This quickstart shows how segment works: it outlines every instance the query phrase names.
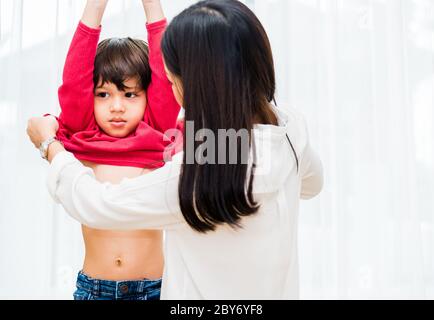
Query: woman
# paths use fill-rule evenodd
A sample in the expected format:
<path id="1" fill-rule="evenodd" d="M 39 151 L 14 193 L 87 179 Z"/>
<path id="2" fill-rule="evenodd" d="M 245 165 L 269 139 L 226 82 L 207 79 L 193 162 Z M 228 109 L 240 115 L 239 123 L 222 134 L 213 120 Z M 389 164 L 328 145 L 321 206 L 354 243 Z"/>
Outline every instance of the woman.
<path id="1" fill-rule="evenodd" d="M 304 120 L 292 110 L 287 115 L 271 105 L 275 92 L 275 77 L 271 49 L 266 33 L 256 16 L 243 4 L 234 0 L 210 0 L 197 3 L 178 15 L 168 27 L 162 43 L 162 49 L 168 75 L 178 102 L 184 106 L 186 122 L 184 152 L 177 155 L 162 168 L 134 179 L 124 179 L 120 185 L 102 184 L 96 181 L 91 170 L 83 166 L 56 141 L 48 146 L 48 158 L 51 163 L 49 174 L 49 191 L 71 216 L 87 226 L 102 229 L 165 229 L 165 264 L 161 299 L 297 299 L 298 295 L 297 229 L 299 198 L 310 198 L 318 194 L 322 187 L 322 170 L 320 160 L 311 150 Z M 29 120 L 28 134 L 37 148 L 56 134 L 57 123 L 51 118 Z"/>

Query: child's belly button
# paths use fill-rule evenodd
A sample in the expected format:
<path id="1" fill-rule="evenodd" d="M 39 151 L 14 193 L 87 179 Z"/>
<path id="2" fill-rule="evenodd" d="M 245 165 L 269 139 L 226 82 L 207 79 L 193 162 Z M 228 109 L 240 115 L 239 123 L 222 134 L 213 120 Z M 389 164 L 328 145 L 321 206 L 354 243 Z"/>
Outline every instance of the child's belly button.
<path id="1" fill-rule="evenodd" d="M 123 262 L 122 258 L 119 257 L 115 259 L 115 265 L 118 267 L 122 267 L 123 263 Z"/>

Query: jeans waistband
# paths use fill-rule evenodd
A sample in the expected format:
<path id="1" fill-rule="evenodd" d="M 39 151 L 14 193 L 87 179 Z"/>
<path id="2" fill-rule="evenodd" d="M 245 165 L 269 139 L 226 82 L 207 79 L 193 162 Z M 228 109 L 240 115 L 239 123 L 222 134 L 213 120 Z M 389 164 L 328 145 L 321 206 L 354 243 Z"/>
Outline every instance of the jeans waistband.
<path id="1" fill-rule="evenodd" d="M 90 292 L 94 295 L 99 295 L 103 294 L 107 296 L 112 296 L 118 298 L 137 295 L 146 293 L 161 288 L 162 279 L 154 280 L 147 280 L 149 279 L 126 281 L 118 281 L 104 280 L 96 279 L 92 278 L 80 271 L 77 278 L 77 288 Z"/>

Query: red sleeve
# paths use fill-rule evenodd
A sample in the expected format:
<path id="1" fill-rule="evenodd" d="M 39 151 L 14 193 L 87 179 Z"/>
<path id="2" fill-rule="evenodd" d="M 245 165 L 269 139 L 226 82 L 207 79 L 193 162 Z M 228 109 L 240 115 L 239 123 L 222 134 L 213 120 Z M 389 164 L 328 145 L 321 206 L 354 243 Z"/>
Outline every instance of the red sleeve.
<path id="1" fill-rule="evenodd" d="M 63 83 L 58 92 L 61 111 L 59 119 L 64 126 L 73 133 L 88 130 L 95 126 L 94 111 L 94 89 L 93 78 L 94 64 L 101 28 L 97 29 L 91 28 L 80 22 L 74 36 L 68 53 L 63 72 Z"/>
<path id="2" fill-rule="evenodd" d="M 176 123 L 180 109 L 179 105 L 174 97 L 171 84 L 167 78 L 164 67 L 161 49 L 161 42 L 167 23 L 166 19 L 146 25 L 148 33 L 149 52 L 149 59 L 150 67 L 152 72 L 150 85 L 147 91 L 147 97 L 148 101 L 144 119 L 145 122 L 155 129 L 163 133 L 167 130 L 176 127 Z"/>

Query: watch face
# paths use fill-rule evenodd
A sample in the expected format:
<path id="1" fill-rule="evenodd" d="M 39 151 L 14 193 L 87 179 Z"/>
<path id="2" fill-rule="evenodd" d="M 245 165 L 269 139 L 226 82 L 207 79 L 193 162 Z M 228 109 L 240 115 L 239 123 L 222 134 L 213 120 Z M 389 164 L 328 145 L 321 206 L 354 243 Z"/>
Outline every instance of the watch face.
<path id="1" fill-rule="evenodd" d="M 47 149 L 44 143 L 39 147 L 39 150 L 42 158 L 46 159 L 44 158 L 46 158 Z"/>
<path id="2" fill-rule="evenodd" d="M 43 142 L 39 148 L 42 158 L 46 160 L 48 159 L 48 149 L 51 143 L 58 141 L 55 137 L 53 137 Z"/>

